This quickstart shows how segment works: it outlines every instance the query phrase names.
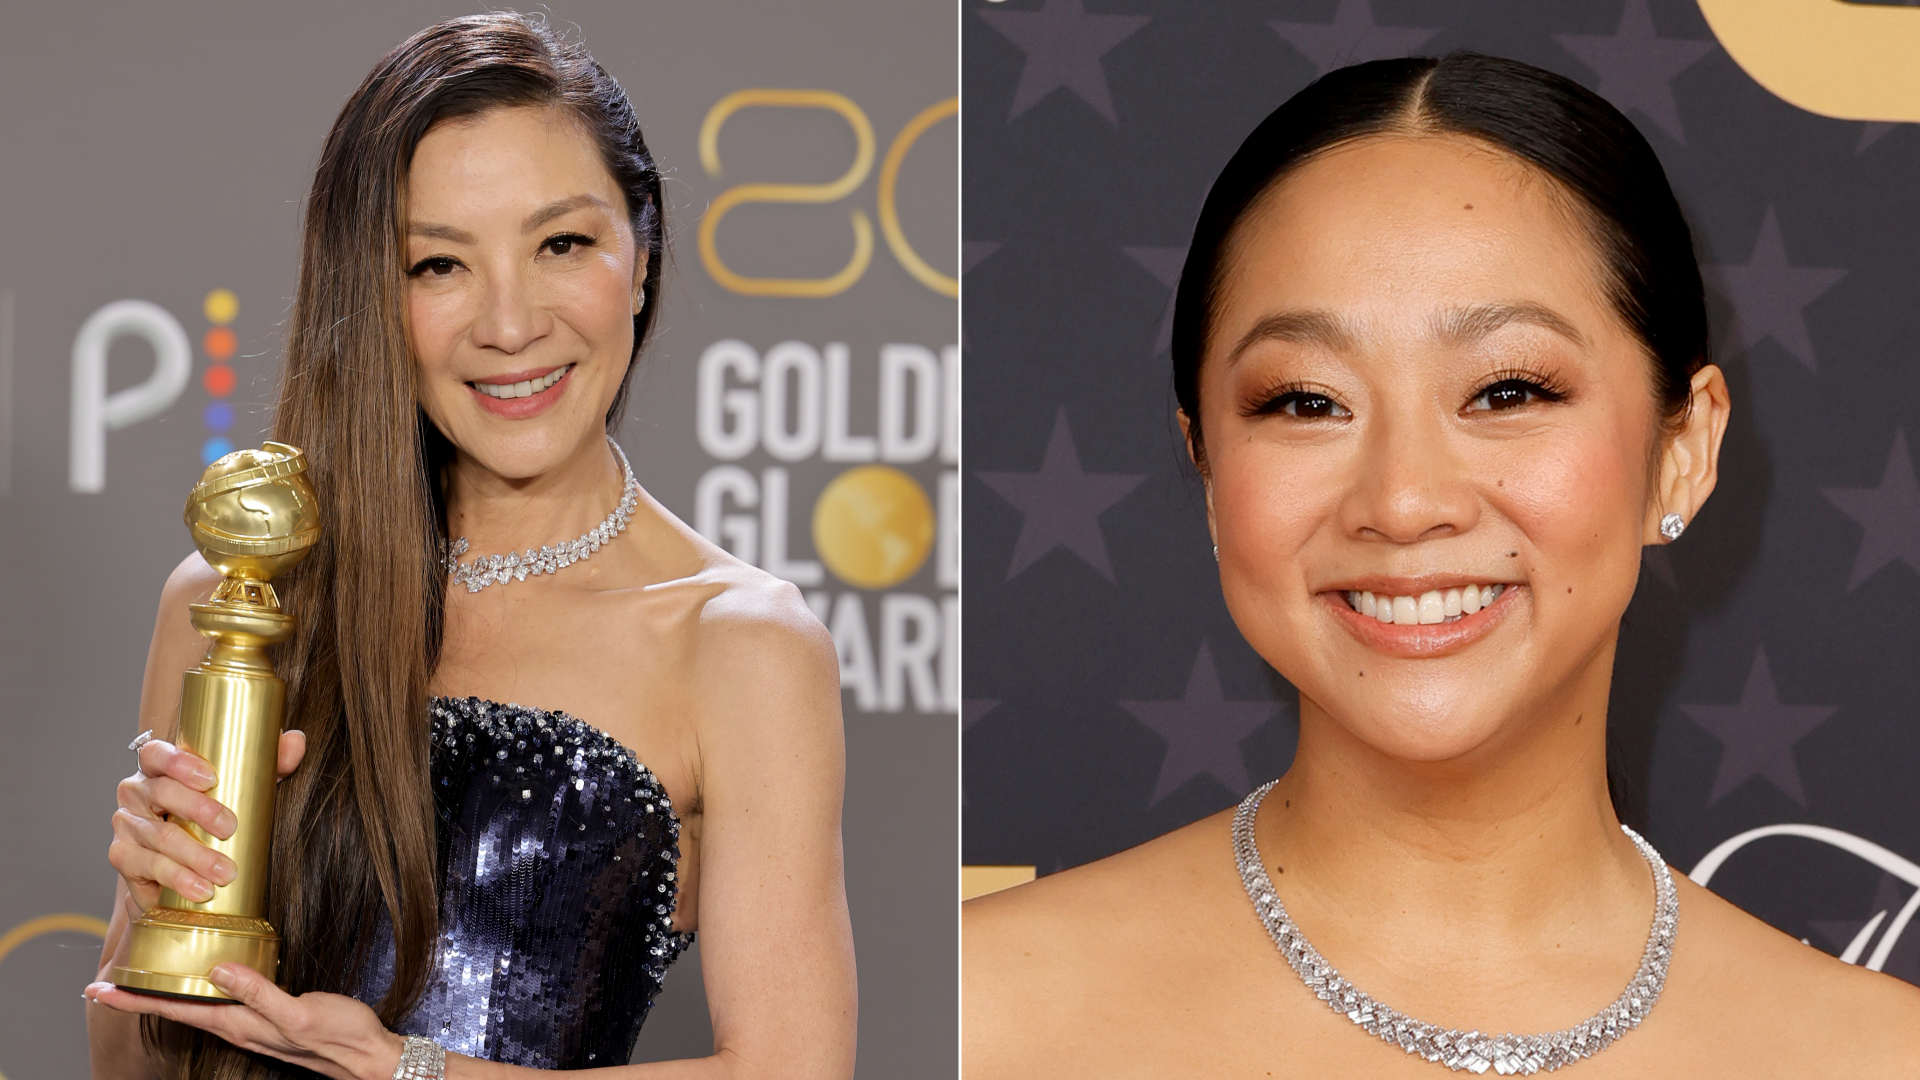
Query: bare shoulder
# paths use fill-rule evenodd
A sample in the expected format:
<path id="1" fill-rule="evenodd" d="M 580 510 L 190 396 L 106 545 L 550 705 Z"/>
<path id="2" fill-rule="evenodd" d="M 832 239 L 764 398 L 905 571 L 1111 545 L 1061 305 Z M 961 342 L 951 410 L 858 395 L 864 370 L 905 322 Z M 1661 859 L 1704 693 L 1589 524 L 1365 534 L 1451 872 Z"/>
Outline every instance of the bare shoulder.
<path id="1" fill-rule="evenodd" d="M 161 622 L 166 629 L 172 630 L 176 624 L 194 638 L 199 638 L 187 620 L 189 605 L 207 600 L 221 581 L 221 574 L 209 565 L 197 550 L 186 556 L 170 573 L 162 589 L 160 607 Z"/>
<path id="2" fill-rule="evenodd" d="M 646 499 L 649 538 L 666 553 L 660 562 L 670 568 L 662 580 L 641 590 L 651 611 L 658 612 L 663 604 L 682 625 L 675 627 L 703 662 L 722 665 L 789 661 L 815 666 L 834 657 L 831 637 L 809 608 L 797 586 L 742 561 L 698 533 L 648 495 Z"/>
<path id="3" fill-rule="evenodd" d="M 1002 1071 L 994 1062 L 1018 1071 L 1015 1063 L 1045 1059 L 1062 1033 L 1106 1028 L 1113 1024 L 1114 987 L 1160 984 L 1169 968 L 1191 962 L 1194 948 L 1182 928 L 1205 923 L 1208 898 L 1221 892 L 1217 878 L 1232 877 L 1226 815 L 1215 815 L 1109 857 L 963 904 L 963 1035 L 969 1071 L 990 1076 Z"/>
<path id="4" fill-rule="evenodd" d="M 659 507 L 654 537 L 671 552 L 671 576 L 639 590 L 641 612 L 663 632 L 650 637 L 673 652 L 684 689 L 696 703 L 703 743 L 710 745 L 731 730 L 767 736 L 770 726 L 783 724 L 796 734 L 839 732 L 839 660 L 831 637 L 795 585 L 737 559 Z"/>
<path id="5" fill-rule="evenodd" d="M 164 734 L 170 731 L 178 700 L 180 674 L 200 660 L 207 650 L 207 642 L 190 623 L 189 605 L 207 601 L 222 578 L 196 550 L 183 559 L 170 574 L 161 593 L 143 681 L 137 730 L 151 729 Z"/>
<path id="6" fill-rule="evenodd" d="M 1794 1031 L 1796 1044 L 1814 1061 L 1846 1064 L 1852 1076 L 1911 1076 L 1920 1073 L 1920 988 L 1879 972 L 1843 962 L 1777 930 L 1706 889 L 1676 874 L 1680 891 L 1681 929 L 1670 985 L 1702 1031 L 1743 1031 L 1777 1046 L 1769 1032 Z"/>

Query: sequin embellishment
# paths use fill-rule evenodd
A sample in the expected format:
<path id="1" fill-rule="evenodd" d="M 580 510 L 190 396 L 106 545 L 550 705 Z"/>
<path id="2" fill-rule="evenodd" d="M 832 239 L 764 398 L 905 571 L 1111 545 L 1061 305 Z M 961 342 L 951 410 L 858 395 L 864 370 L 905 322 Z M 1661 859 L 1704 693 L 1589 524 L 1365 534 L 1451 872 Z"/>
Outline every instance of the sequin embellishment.
<path id="1" fill-rule="evenodd" d="M 436 698 L 431 702 L 432 782 L 438 816 L 440 935 L 429 987 L 398 1032 L 429 1036 L 453 1052 L 532 1068 L 589 1068 L 624 1064 L 666 972 L 693 937 L 669 928 L 677 896 L 678 820 L 661 783 L 629 750 L 603 732 L 569 715 L 473 698 Z M 383 923 L 373 963 L 356 997 L 377 1002 L 392 980 L 391 930 Z"/>

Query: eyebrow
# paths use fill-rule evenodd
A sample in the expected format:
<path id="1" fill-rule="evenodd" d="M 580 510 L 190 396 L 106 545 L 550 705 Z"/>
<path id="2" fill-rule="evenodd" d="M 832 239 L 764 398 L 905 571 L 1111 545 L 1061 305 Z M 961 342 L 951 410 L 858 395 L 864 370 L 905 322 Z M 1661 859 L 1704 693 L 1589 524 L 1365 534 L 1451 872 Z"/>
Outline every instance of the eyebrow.
<path id="1" fill-rule="evenodd" d="M 1555 333 L 1584 348 L 1589 342 L 1571 321 L 1543 304 L 1524 301 L 1450 309 L 1434 319 L 1432 330 L 1436 339 L 1446 346 L 1457 348 L 1475 343 L 1507 326 L 1518 324 L 1538 326 Z M 1277 312 L 1261 319 L 1237 342 L 1227 359 L 1232 364 L 1247 350 L 1262 341 L 1280 341 L 1320 346 L 1332 351 L 1350 351 L 1360 336 L 1351 323 L 1330 311 L 1310 309 Z"/>
<path id="2" fill-rule="evenodd" d="M 1352 349 L 1358 336 L 1347 321 L 1330 312 L 1322 310 L 1290 310 L 1269 315 L 1258 321 L 1236 344 L 1228 357 L 1229 364 L 1236 361 L 1246 350 L 1263 341 L 1280 341 L 1318 345 L 1334 351 L 1346 351 Z"/>
<path id="3" fill-rule="evenodd" d="M 551 203 L 529 214 L 522 222 L 521 234 L 529 233 L 555 219 L 577 210 L 590 206 L 611 210 L 605 201 L 591 194 L 580 194 Z M 409 235 L 465 244 L 475 243 L 474 235 L 451 225 L 431 222 L 409 222 Z"/>
<path id="4" fill-rule="evenodd" d="M 1479 341 L 1507 326 L 1517 324 L 1538 326 L 1555 333 L 1584 348 L 1588 343 L 1586 338 L 1570 320 L 1542 304 L 1523 302 L 1482 305 L 1449 310 L 1435 319 L 1434 334 L 1441 342 L 1452 347 L 1462 347 Z"/>
<path id="5" fill-rule="evenodd" d="M 557 218 L 576 210 L 591 206 L 607 210 L 611 209 L 605 201 L 591 194 L 581 194 L 559 200 L 531 213 L 522 223 L 521 231 L 524 235 Z"/>

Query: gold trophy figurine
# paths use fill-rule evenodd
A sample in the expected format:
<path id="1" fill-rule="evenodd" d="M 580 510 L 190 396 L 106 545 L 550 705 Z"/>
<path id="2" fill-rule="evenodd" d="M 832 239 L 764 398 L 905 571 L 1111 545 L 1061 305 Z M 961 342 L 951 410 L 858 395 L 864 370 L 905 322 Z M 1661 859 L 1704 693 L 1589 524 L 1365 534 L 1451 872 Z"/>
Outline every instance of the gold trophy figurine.
<path id="1" fill-rule="evenodd" d="M 293 635 L 294 619 L 282 611 L 270 581 L 299 562 L 319 537 L 319 514 L 301 449 L 268 441 L 261 449 L 234 451 L 208 466 L 188 499 L 184 515 L 197 548 L 224 577 L 208 603 L 191 605 L 191 624 L 213 642 L 204 660 L 184 675 L 176 744 L 210 762 L 218 779 L 208 794 L 234 812 L 238 824 L 230 839 L 218 840 L 192 824 L 181 823 L 194 838 L 231 858 L 237 877 L 204 903 L 190 902 L 169 888 L 132 924 L 127 963 L 112 970 L 113 981 L 131 991 L 210 1001 L 231 1000 L 206 978 L 218 963 L 240 962 L 272 978 L 277 975 L 280 939 L 265 917 L 285 683 L 275 673 L 265 648 Z"/>

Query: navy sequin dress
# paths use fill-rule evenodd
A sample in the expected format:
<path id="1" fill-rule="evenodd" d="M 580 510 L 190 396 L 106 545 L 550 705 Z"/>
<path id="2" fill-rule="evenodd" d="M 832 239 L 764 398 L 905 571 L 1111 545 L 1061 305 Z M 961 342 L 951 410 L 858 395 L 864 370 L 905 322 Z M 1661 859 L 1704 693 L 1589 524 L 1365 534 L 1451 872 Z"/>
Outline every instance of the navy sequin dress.
<path id="1" fill-rule="evenodd" d="M 658 779 L 628 750 L 603 732 L 569 715 L 476 699 L 435 698 L 431 704 L 432 736 L 431 776 L 438 814 L 439 936 L 428 990 L 398 1032 L 432 1037 L 447 1050 L 493 1061 L 550 1069 L 624 1065 L 667 969 L 693 937 L 669 929 L 677 893 L 678 820 Z M 392 982 L 391 930 L 383 921 L 370 972 L 355 996 L 372 1004 Z"/>

